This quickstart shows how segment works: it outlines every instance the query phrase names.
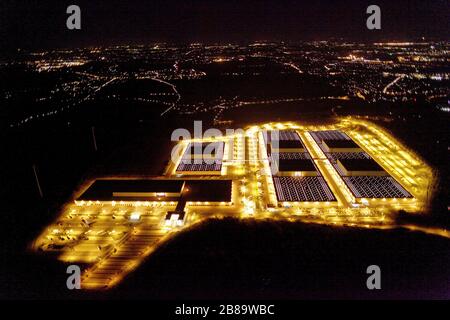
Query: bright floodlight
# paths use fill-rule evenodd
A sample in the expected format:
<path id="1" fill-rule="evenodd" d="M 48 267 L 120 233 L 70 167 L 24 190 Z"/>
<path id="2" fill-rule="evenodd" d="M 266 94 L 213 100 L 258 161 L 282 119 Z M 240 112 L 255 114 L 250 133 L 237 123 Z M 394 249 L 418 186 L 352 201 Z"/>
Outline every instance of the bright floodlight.
<path id="1" fill-rule="evenodd" d="M 130 217 L 130 220 L 134 222 L 139 221 L 140 219 L 140 213 L 136 212 L 134 213 L 132 213 Z"/>

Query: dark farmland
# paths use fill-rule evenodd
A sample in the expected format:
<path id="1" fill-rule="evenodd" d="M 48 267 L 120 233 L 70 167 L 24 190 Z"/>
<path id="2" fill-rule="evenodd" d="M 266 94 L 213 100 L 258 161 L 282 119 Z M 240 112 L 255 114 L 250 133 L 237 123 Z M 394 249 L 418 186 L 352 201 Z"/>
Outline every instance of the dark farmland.
<path id="1" fill-rule="evenodd" d="M 220 220 L 211 220 L 199 226 L 186 230 L 162 246 L 118 286 L 109 291 L 92 292 L 70 291 L 65 288 L 65 266 L 49 257 L 45 258 L 16 251 L 13 256 L 15 263 L 13 270 L 3 270 L 3 276 L 4 298 L 51 299 L 243 299 L 422 299 L 448 299 L 450 295 L 450 247 L 447 239 L 400 230 L 382 231 L 352 228 L 341 228 L 285 222 L 224 219 Z M 379 265 L 382 273 L 381 290 L 372 292 L 366 289 L 366 267 L 372 264 Z"/>

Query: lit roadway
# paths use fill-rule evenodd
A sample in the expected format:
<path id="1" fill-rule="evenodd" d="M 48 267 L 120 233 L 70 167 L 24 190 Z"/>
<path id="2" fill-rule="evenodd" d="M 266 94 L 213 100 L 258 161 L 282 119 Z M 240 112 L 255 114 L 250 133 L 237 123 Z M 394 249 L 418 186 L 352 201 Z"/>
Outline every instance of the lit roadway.
<path id="1" fill-rule="evenodd" d="M 371 123 L 351 118 L 345 118 L 332 125 L 309 126 L 292 122 L 284 123 L 271 123 L 247 128 L 245 133 L 219 138 L 226 143 L 221 174 L 216 176 L 183 175 L 183 179 L 233 179 L 232 204 L 187 203 L 184 224 L 180 226 L 168 225 L 164 218 L 167 212 L 175 209 L 177 202 L 84 202 L 68 203 L 54 223 L 46 228 L 32 244 L 32 250 L 57 253 L 60 260 L 67 263 L 83 265 L 82 289 L 107 289 L 117 284 L 130 272 L 136 268 L 163 242 L 181 230 L 210 218 L 230 216 L 241 219 L 278 219 L 332 225 L 387 229 L 400 227 L 450 238 L 449 230 L 412 225 L 397 225 L 394 218 L 397 211 L 403 209 L 411 214 L 426 213 L 429 203 L 429 188 L 436 182 L 431 169 L 413 152 L 402 145 L 384 130 Z M 262 130 L 278 130 L 289 129 L 297 131 L 322 175 L 336 197 L 337 201 L 324 203 L 307 202 L 301 203 L 277 203 L 270 170 L 262 137 Z M 413 199 L 367 199 L 366 204 L 355 206 L 353 196 L 308 131 L 337 129 L 344 131 L 353 139 L 408 191 L 413 195 Z M 181 178 L 175 172 L 189 140 L 179 143 L 180 148 L 164 172 L 164 179 Z M 75 200 L 88 186 L 89 181 L 74 196 Z"/>
<path id="2" fill-rule="evenodd" d="M 384 88 L 382 91 L 385 95 L 386 94 L 388 89 L 395 84 L 400 80 L 405 77 L 405 75 L 401 75 L 399 76 L 391 82 L 385 87 Z"/>
<path id="3" fill-rule="evenodd" d="M 167 85 L 171 87 L 173 91 L 176 95 L 177 96 L 177 100 L 167 109 L 160 114 L 160 116 L 162 116 L 169 111 L 174 107 L 175 107 L 178 102 L 180 101 L 181 97 L 181 96 L 177 90 L 175 85 L 172 84 L 166 81 L 160 79 L 154 78 L 150 78 L 153 80 Z"/>

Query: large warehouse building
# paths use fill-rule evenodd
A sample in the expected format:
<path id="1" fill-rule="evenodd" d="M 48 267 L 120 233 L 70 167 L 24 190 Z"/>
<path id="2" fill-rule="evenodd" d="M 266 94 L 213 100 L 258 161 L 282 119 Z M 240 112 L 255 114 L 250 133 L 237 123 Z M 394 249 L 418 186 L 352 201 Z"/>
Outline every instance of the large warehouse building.
<path id="1" fill-rule="evenodd" d="M 304 203 L 337 201 L 335 197 L 319 171 L 297 132 L 293 130 L 283 130 L 275 132 L 267 131 L 262 134 L 265 141 L 267 156 L 271 167 L 275 168 L 272 179 L 278 203 L 280 205 L 287 202 Z"/>
<path id="2" fill-rule="evenodd" d="M 344 132 L 336 130 L 329 130 L 327 131 L 313 131 L 309 132 L 317 144 L 322 150 L 336 171 L 340 176 L 357 201 L 368 198 L 373 199 L 412 198 L 411 194 L 407 191 L 393 178 L 367 153 Z"/>
<path id="3" fill-rule="evenodd" d="M 187 175 L 221 175 L 222 171 L 222 162 L 224 154 L 224 142 L 195 142 L 188 145 L 176 169 L 176 174 Z"/>

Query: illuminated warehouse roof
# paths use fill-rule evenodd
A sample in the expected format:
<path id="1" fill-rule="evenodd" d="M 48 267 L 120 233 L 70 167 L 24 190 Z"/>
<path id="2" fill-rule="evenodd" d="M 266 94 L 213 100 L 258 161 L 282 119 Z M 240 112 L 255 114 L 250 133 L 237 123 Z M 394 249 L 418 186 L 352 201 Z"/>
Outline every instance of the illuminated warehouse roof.
<path id="1" fill-rule="evenodd" d="M 213 202 L 231 202 L 232 180 L 174 180 L 148 179 L 146 180 L 97 180 L 76 200 L 94 201 L 177 201 L 183 192 L 184 199 L 188 201 Z"/>
<path id="2" fill-rule="evenodd" d="M 337 163 L 340 167 L 344 175 L 349 176 L 362 176 L 367 175 L 365 176 L 376 175 L 388 175 L 373 159 L 337 159 Z"/>
<path id="3" fill-rule="evenodd" d="M 218 160 L 214 161 L 214 163 L 210 164 L 203 160 L 195 160 L 188 159 L 190 160 L 181 160 L 176 170 L 177 173 L 201 172 L 216 172 L 219 174 L 221 170 L 222 166 L 222 162 Z M 196 162 L 199 161 L 200 163 Z"/>
<path id="4" fill-rule="evenodd" d="M 311 135 L 317 143 L 321 144 L 323 140 L 350 140 L 350 136 L 349 138 L 348 135 L 341 131 L 337 130 L 325 130 L 323 131 L 311 131 L 310 133 Z"/>
<path id="5" fill-rule="evenodd" d="M 339 140 L 335 139 L 323 139 L 322 142 L 323 149 L 327 152 L 357 152 L 361 151 L 361 149 L 353 140 L 343 139 Z"/>
<path id="6" fill-rule="evenodd" d="M 304 152 L 305 148 L 301 140 L 279 140 L 277 144 L 274 140 L 271 140 L 271 145 L 273 152 Z"/>
<path id="7" fill-rule="evenodd" d="M 365 152 L 345 133 L 337 130 L 331 130 L 327 131 L 313 131 L 309 133 L 323 151 L 354 196 L 357 198 L 408 198 L 412 195 L 407 191 L 393 178 L 374 160 Z"/>
<path id="8" fill-rule="evenodd" d="M 279 169 L 278 169 L 280 173 L 287 172 L 298 173 L 315 175 L 318 173 L 314 164 L 311 159 L 280 159 L 278 165 Z"/>
<path id="9" fill-rule="evenodd" d="M 77 200 L 94 201 L 122 201 L 156 200 L 161 197 L 177 197 L 181 194 L 184 184 L 184 180 L 160 180 L 156 179 L 138 180 L 119 180 L 96 180 Z"/>
<path id="10" fill-rule="evenodd" d="M 212 202 L 232 202 L 232 195 L 231 197 L 232 190 L 232 180 L 186 180 L 185 190 L 187 190 L 184 194 L 187 201 Z"/>
<path id="11" fill-rule="evenodd" d="M 332 201 L 336 200 L 333 194 L 325 181 L 322 177 L 296 177 L 274 176 L 273 179 L 278 201 L 285 202 L 291 202 Z"/>
<path id="12" fill-rule="evenodd" d="M 388 176 L 352 176 L 350 177 L 343 177 L 344 182 L 345 182 L 356 198 L 412 198 L 411 194 L 408 192 L 397 182 L 392 177 Z"/>
<path id="13" fill-rule="evenodd" d="M 301 140 L 298 134 L 295 130 L 265 130 L 267 131 L 262 131 L 264 137 L 267 143 L 269 143 L 274 139 L 289 141 L 295 140 L 299 141 Z"/>
<path id="14" fill-rule="evenodd" d="M 219 141 L 215 142 L 196 142 L 190 143 L 186 149 L 182 159 L 216 159 L 221 160 L 223 156 L 224 142 Z"/>
<path id="15" fill-rule="evenodd" d="M 175 171 L 180 174 L 220 174 L 222 167 L 222 161 L 224 149 L 224 142 L 209 142 L 199 143 L 190 143 L 186 149 L 178 166 Z"/>
<path id="16" fill-rule="evenodd" d="M 268 153 L 268 158 L 277 165 L 278 169 L 277 175 L 272 177 L 278 202 L 314 202 L 319 201 L 323 202 L 336 200 L 328 185 L 317 169 L 309 153 L 295 130 L 282 130 L 277 132 L 267 131 L 265 137 L 267 145 L 272 147 Z M 279 148 L 273 142 L 274 138 L 279 138 Z"/>

